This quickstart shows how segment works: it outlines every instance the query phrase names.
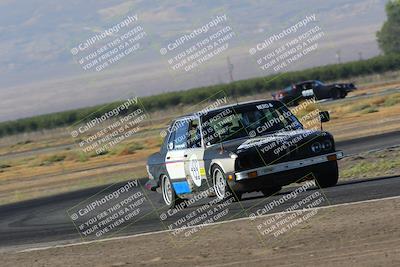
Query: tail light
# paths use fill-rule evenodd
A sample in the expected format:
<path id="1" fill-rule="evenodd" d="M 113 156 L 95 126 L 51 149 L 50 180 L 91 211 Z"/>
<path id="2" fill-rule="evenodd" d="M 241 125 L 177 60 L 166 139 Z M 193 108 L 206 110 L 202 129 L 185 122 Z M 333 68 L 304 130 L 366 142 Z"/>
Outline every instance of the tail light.
<path id="1" fill-rule="evenodd" d="M 280 93 L 279 91 L 276 97 L 276 99 L 281 99 L 285 96 L 286 96 L 287 93 L 286 93 L 282 91 Z"/>
<path id="2" fill-rule="evenodd" d="M 287 95 L 287 92 L 283 91 L 279 91 L 275 94 L 272 94 L 273 99 L 278 100 L 282 99 L 283 97 Z"/>

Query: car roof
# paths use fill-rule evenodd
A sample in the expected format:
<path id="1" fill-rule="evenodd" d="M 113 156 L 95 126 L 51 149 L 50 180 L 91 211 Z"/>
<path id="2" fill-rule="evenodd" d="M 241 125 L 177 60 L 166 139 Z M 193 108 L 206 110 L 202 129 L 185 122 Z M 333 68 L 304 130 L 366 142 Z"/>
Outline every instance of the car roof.
<path id="1" fill-rule="evenodd" d="M 208 110 L 207 113 L 216 112 L 220 110 L 222 110 L 233 107 L 240 107 L 252 105 L 260 103 L 272 103 L 281 102 L 277 100 L 270 100 L 264 99 L 262 100 L 253 100 L 236 103 L 222 106 L 220 107 Z M 181 116 L 177 117 L 174 121 L 180 120 L 183 119 L 190 117 L 199 117 L 202 115 L 201 111 L 196 112 L 191 113 Z"/>
<path id="2" fill-rule="evenodd" d="M 318 80 L 306 80 L 308 81 L 304 81 L 296 83 L 296 85 L 300 84 L 314 82 Z"/>

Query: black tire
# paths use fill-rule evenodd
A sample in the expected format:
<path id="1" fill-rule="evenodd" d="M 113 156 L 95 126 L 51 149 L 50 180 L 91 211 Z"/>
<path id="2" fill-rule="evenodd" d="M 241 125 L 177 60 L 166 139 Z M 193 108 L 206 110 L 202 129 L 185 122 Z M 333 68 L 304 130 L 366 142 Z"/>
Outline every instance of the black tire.
<path id="1" fill-rule="evenodd" d="M 331 94 L 332 99 L 337 99 L 341 98 L 341 91 L 338 89 L 332 89 Z"/>
<path id="2" fill-rule="evenodd" d="M 235 200 L 236 201 L 240 201 L 242 198 L 242 193 L 238 192 L 234 192 L 229 186 L 227 182 L 226 176 L 223 170 L 219 166 L 215 165 L 212 169 L 212 179 L 214 191 L 217 198 L 222 201 L 222 200 L 227 199 L 233 196 Z"/>
<path id="3" fill-rule="evenodd" d="M 338 168 L 337 161 L 330 161 L 332 162 L 325 163 L 319 171 L 315 174 L 316 182 L 319 187 L 324 188 L 335 186 L 337 184 L 339 177 L 339 173 Z"/>
<path id="4" fill-rule="evenodd" d="M 164 201 L 168 208 L 175 208 L 176 206 L 177 205 L 182 202 L 182 198 L 181 200 L 176 194 L 174 190 L 171 182 L 168 176 L 166 175 L 162 175 L 161 180 L 161 185 L 162 197 Z M 167 195 L 167 191 L 169 191 L 168 196 Z M 168 189 L 168 185 L 169 183 L 169 187 Z"/>
<path id="5" fill-rule="evenodd" d="M 342 98 L 342 99 L 346 97 L 347 96 L 347 92 L 343 91 L 342 90 L 340 94 L 340 98 Z"/>
<path id="6" fill-rule="evenodd" d="M 278 187 L 266 188 L 262 190 L 261 191 L 264 196 L 267 197 L 271 196 L 280 191 L 283 188 L 280 186 L 276 186 Z"/>

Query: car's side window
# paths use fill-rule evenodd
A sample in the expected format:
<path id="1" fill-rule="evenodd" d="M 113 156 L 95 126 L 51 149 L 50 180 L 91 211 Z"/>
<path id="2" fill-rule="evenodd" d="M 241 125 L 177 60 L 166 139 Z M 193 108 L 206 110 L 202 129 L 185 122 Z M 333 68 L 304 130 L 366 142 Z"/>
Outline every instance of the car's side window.
<path id="1" fill-rule="evenodd" d="M 189 124 L 187 120 L 180 120 L 182 121 L 177 121 L 174 126 L 174 136 L 173 141 L 173 149 L 183 149 L 187 148 L 188 127 L 190 125 Z"/>
<path id="2" fill-rule="evenodd" d="M 313 84 L 311 83 L 307 83 L 304 85 L 304 89 L 307 90 L 313 89 Z"/>
<path id="3" fill-rule="evenodd" d="M 190 122 L 190 123 L 187 136 L 188 136 L 187 141 L 187 148 L 197 148 L 201 147 L 201 141 L 200 124 L 199 119 L 195 119 L 191 121 Z"/>
<path id="4" fill-rule="evenodd" d="M 167 149 L 169 150 L 173 150 L 174 148 L 174 143 L 175 131 L 172 131 L 169 137 L 167 145 Z"/>

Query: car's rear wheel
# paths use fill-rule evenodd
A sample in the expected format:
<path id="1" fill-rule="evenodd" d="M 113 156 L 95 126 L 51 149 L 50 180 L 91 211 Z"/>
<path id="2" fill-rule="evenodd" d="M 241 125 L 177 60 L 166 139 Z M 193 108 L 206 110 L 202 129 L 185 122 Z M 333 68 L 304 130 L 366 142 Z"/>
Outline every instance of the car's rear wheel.
<path id="1" fill-rule="evenodd" d="M 236 201 L 237 201 L 241 200 L 242 194 L 238 192 L 234 192 L 232 191 L 227 183 L 226 176 L 222 169 L 218 166 L 214 166 L 212 170 L 213 186 L 214 191 L 217 198 L 221 200 L 223 200 L 232 196 L 234 197 Z"/>
<path id="2" fill-rule="evenodd" d="M 163 175 L 161 179 L 161 186 L 163 199 L 165 204 L 170 208 L 174 208 L 180 201 L 180 199 L 176 194 L 173 188 L 170 180 L 167 175 Z"/>
<path id="3" fill-rule="evenodd" d="M 319 171 L 315 173 L 315 178 L 317 183 L 319 187 L 324 188 L 335 186 L 337 184 L 339 176 L 337 161 L 329 161 L 331 162 L 324 163 L 324 164 Z"/>

